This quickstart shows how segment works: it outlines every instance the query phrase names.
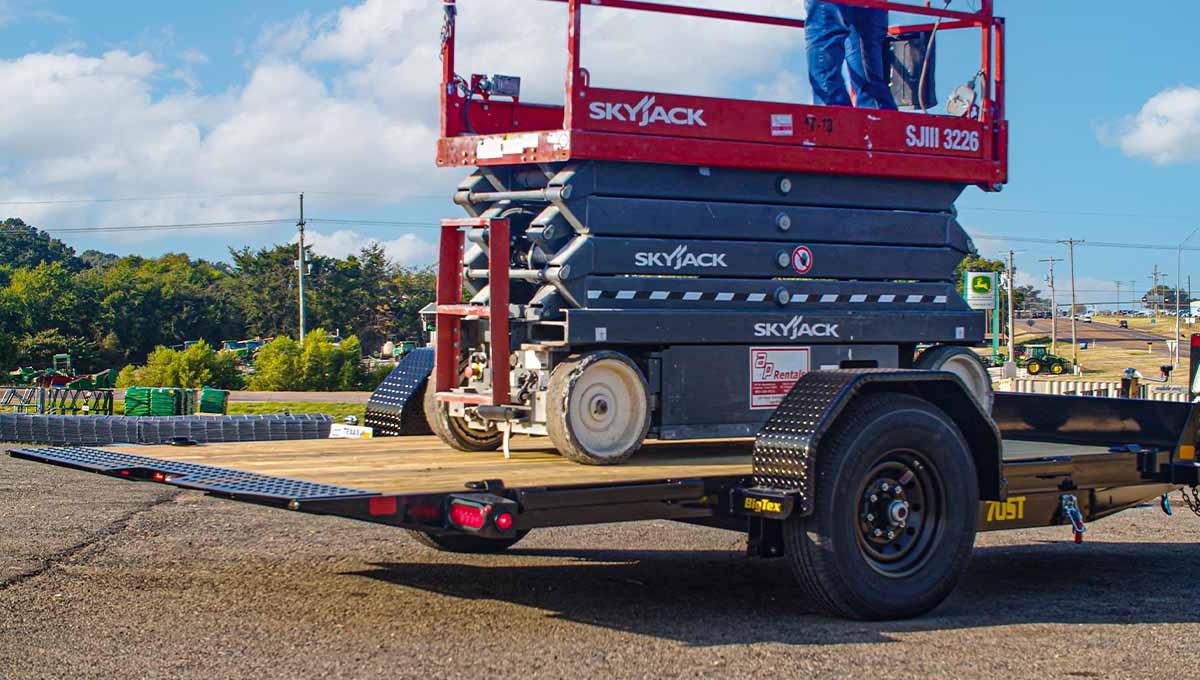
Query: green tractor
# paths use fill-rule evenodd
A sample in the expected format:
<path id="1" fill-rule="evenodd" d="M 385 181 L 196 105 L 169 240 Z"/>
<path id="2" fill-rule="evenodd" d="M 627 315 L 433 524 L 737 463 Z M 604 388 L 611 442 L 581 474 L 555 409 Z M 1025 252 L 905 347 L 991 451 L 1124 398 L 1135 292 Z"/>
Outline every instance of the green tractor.
<path id="1" fill-rule="evenodd" d="M 1047 345 L 1026 345 L 1021 352 L 1018 352 L 1017 362 L 1018 366 L 1024 367 L 1029 375 L 1033 376 L 1048 372 L 1053 375 L 1062 375 L 1068 372 L 1069 363 L 1068 359 L 1049 353 Z"/>

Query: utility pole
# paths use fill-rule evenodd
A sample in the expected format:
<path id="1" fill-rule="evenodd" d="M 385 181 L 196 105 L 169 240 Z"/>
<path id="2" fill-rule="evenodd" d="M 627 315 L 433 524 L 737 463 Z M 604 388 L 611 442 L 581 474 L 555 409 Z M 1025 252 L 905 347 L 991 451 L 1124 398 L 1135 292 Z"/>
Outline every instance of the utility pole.
<path id="1" fill-rule="evenodd" d="M 1008 329 L 1007 339 L 1008 361 L 1011 362 L 1015 361 L 1015 347 L 1014 334 L 1015 330 L 1014 319 L 1014 300 L 1015 282 L 1014 251 L 1010 249 L 1008 252 L 1008 294 L 1007 307 Z"/>
<path id="2" fill-rule="evenodd" d="M 299 309 L 299 341 L 302 345 L 305 339 L 306 325 L 305 292 L 306 259 L 305 242 L 305 229 L 306 223 L 304 215 L 304 195 L 302 192 L 299 197 L 300 213 L 300 218 L 297 226 L 299 230 L 298 255 L 296 266 L 298 271 Z"/>
<path id="3" fill-rule="evenodd" d="M 1076 297 L 1075 279 L 1073 249 L 1077 245 L 1086 243 L 1082 240 L 1069 239 L 1058 243 L 1065 243 L 1068 245 L 1069 259 L 1069 268 L 1071 283 L 1071 319 L 1072 341 L 1072 362 L 1075 370 L 1078 371 L 1078 347 L 1077 330 Z"/>
<path id="4" fill-rule="evenodd" d="M 1048 280 L 1051 297 L 1051 319 L 1052 323 L 1051 346 L 1050 354 L 1057 355 L 1057 307 L 1055 291 L 1054 264 L 1061 261 L 1059 258 L 1049 257 L 1038 261 L 1049 263 L 1049 269 Z"/>
<path id="5" fill-rule="evenodd" d="M 1121 282 L 1116 280 L 1117 296 L 1116 306 L 1114 311 L 1119 315 L 1120 309 L 1120 303 L 1121 297 L 1120 299 Z"/>
<path id="6" fill-rule="evenodd" d="M 1156 319 L 1159 311 L 1157 299 L 1159 281 L 1159 275 L 1157 263 L 1155 264 L 1152 273 L 1148 278 L 1153 279 L 1153 287 L 1149 297 L 1149 301 L 1151 304 L 1152 314 Z"/>

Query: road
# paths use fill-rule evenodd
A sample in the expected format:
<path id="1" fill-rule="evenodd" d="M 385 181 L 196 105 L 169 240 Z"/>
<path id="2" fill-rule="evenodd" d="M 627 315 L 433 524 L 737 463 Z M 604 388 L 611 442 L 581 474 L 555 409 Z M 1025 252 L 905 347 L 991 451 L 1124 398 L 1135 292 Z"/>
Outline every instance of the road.
<path id="1" fill-rule="evenodd" d="M 1200 628 L 1200 611 L 1190 585 L 1200 579 L 1200 520 L 1185 511 L 1169 519 L 1156 509 L 1139 509 L 1091 525 L 1085 545 L 1075 546 L 1065 528 L 983 535 L 963 585 L 926 619 L 864 624 L 808 615 L 782 564 L 745 559 L 738 534 L 663 522 L 537 531 L 508 555 L 492 557 L 449 555 L 421 547 L 394 529 L 246 505 L 155 485 L 137 485 L 3 457 L 0 461 L 0 677 L 10 680 L 41 678 L 419 678 L 706 677 L 1103 678 L 1192 677 Z"/>
<path id="2" fill-rule="evenodd" d="M 1091 324 L 1080 321 L 1077 325 L 1077 335 L 1080 340 L 1103 342 L 1119 341 L 1144 343 L 1149 342 L 1164 342 L 1167 338 L 1162 335 L 1137 329 L 1122 329 L 1115 323 L 1095 321 Z M 1018 333 L 1035 333 L 1050 336 L 1052 329 L 1052 319 L 1021 319 L 1013 321 Z M 1071 335 L 1071 320 L 1060 318 L 1058 323 L 1059 341 L 1065 342 L 1069 348 Z M 1169 320 L 1161 323 L 1174 323 Z"/>

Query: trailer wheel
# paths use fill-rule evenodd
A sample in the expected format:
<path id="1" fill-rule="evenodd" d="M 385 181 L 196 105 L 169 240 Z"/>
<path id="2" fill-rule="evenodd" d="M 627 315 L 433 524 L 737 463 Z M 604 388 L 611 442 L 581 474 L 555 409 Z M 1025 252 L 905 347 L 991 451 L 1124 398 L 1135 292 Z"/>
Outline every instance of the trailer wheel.
<path id="1" fill-rule="evenodd" d="M 567 458 L 583 464 L 608 465 L 620 463 L 627 459 L 641 447 L 650 426 L 650 403 L 648 386 L 640 369 L 625 355 L 610 351 L 599 351 L 580 356 L 573 356 L 558 364 L 552 371 L 548 387 L 547 404 L 547 432 L 556 449 Z"/>
<path id="2" fill-rule="evenodd" d="M 423 402 L 425 416 L 431 430 L 447 445 L 457 450 L 467 452 L 493 451 L 501 447 L 503 434 L 491 425 L 487 431 L 472 430 L 462 418 L 450 416 L 447 404 L 436 399 L 436 390 L 431 388 L 433 379 L 431 375 L 430 382 L 425 391 Z"/>
<path id="3" fill-rule="evenodd" d="M 880 620 L 913 617 L 933 609 L 952 591 L 967 564 L 976 532 L 979 498 L 975 466 L 965 439 L 954 421 L 933 404 L 912 396 L 888 393 L 866 397 L 848 411 L 831 432 L 816 467 L 813 514 L 785 520 L 783 530 L 785 547 L 793 572 L 812 603 L 829 614 L 857 619 Z"/>
<path id="4" fill-rule="evenodd" d="M 408 535 L 419 543 L 428 547 L 447 552 L 479 554 L 494 554 L 502 552 L 519 542 L 528 534 L 528 530 L 517 532 L 514 537 L 505 539 L 484 538 L 477 536 L 457 534 L 453 535 L 439 535 L 417 530 L 407 530 Z"/>
<path id="5" fill-rule="evenodd" d="M 991 378 L 987 368 L 977 354 L 966 347 L 954 346 L 937 346 L 922 352 L 918 358 L 915 367 L 922 370 L 947 371 L 954 374 L 960 378 L 968 390 L 985 412 L 990 415 L 994 400 L 994 393 Z"/>

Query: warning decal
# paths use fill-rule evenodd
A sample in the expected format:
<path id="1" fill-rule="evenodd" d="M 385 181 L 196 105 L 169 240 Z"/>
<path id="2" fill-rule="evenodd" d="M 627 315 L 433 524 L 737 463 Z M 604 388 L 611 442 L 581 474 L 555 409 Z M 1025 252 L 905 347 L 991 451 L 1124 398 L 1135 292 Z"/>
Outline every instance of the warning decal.
<path id="1" fill-rule="evenodd" d="M 776 137 L 783 136 L 794 136 L 794 120 L 792 114 L 772 114 L 771 119 L 771 134 Z"/>
<path id="2" fill-rule="evenodd" d="M 806 274 L 811 271 L 814 263 L 814 259 L 811 249 L 805 246 L 799 246 L 793 251 L 792 260 L 793 267 L 798 274 Z"/>
<path id="3" fill-rule="evenodd" d="M 803 347 L 750 348 L 750 409 L 772 409 L 778 407 L 799 378 L 810 370 L 810 348 Z"/>

